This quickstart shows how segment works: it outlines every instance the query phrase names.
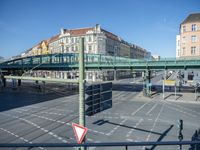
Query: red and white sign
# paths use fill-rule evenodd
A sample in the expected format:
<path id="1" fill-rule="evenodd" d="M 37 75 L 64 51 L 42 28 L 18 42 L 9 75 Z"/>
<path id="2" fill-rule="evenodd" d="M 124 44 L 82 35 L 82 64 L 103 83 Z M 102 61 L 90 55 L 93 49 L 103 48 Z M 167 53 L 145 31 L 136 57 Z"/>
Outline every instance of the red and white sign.
<path id="1" fill-rule="evenodd" d="M 88 129 L 85 127 L 79 125 L 75 123 L 72 123 L 72 125 L 76 138 L 76 139 L 79 144 L 83 142 L 82 141 Z"/>

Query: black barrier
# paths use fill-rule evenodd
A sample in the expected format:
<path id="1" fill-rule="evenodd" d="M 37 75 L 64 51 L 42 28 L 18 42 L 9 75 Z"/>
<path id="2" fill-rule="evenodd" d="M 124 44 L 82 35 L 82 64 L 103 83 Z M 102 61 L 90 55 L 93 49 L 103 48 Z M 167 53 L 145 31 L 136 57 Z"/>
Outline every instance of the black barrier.
<path id="1" fill-rule="evenodd" d="M 161 142 L 119 142 L 101 143 L 86 143 L 82 144 L 74 143 L 30 143 L 32 144 L 26 143 L 2 143 L 1 142 L 0 147 L 16 147 L 14 148 L 21 147 L 26 147 L 30 148 L 39 147 L 87 147 L 85 148 L 92 147 L 125 147 L 125 149 L 128 149 L 128 147 L 137 146 L 161 146 L 178 145 L 200 145 L 200 141 L 165 141 Z"/>
<path id="2" fill-rule="evenodd" d="M 86 94 L 85 104 L 86 104 L 85 111 L 86 109 L 86 115 L 90 116 L 112 107 L 112 82 L 107 82 L 109 83 L 94 84 L 86 86 L 85 94 Z"/>
<path id="3" fill-rule="evenodd" d="M 197 129 L 193 135 L 191 140 L 193 141 L 197 141 L 200 142 L 200 128 L 198 131 Z M 189 150 L 200 150 L 200 144 L 194 144 L 192 145 L 191 145 Z"/>

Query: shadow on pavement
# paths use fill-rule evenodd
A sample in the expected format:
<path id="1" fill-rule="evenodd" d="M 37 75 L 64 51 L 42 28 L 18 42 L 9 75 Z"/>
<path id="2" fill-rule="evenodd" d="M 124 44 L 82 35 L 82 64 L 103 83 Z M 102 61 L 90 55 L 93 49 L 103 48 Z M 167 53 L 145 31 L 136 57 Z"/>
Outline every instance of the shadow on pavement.
<path id="1" fill-rule="evenodd" d="M 98 120 L 92 123 L 98 125 L 99 125 L 99 126 L 104 124 L 106 123 L 111 124 L 113 125 L 122 127 L 136 130 L 140 131 L 154 134 L 159 135 L 161 136 L 157 139 L 157 142 L 160 142 L 166 135 L 167 137 L 167 135 L 171 129 L 172 129 L 174 125 L 170 125 L 170 127 L 166 129 L 163 133 L 156 132 L 143 129 L 133 127 L 125 125 L 115 123 L 111 122 L 108 120 L 107 120 L 102 119 Z M 150 147 L 152 148 L 145 148 L 145 150 L 153 150 L 157 147 L 155 146 Z M 199 133 L 200 135 L 200 131 L 199 129 Z"/>
<path id="2" fill-rule="evenodd" d="M 55 89 L 56 85 L 49 86 L 49 87 L 44 90 L 41 86 L 41 89 L 35 86 L 34 87 L 32 83 L 31 87 L 28 83 L 28 85 L 24 85 L 15 89 L 12 89 L 12 87 L 8 85 L 8 86 L 0 91 L 0 112 L 16 108 L 30 105 L 47 101 L 55 100 L 58 98 L 59 98 L 75 94 L 75 91 L 72 92 L 72 91 L 65 89 L 67 88 L 62 88 L 58 86 L 57 85 L 57 90 L 53 90 L 51 89 Z M 59 91 L 63 91 L 64 89 L 65 93 L 63 93 Z"/>
<path id="3" fill-rule="evenodd" d="M 200 129 L 198 130 L 196 130 L 192 136 L 191 141 L 199 141 L 200 143 Z M 200 144 L 193 144 L 195 145 L 190 145 L 190 146 L 189 150 L 200 150 Z"/>
<path id="4" fill-rule="evenodd" d="M 177 100 L 183 96 L 182 94 L 176 94 L 176 100 Z M 175 96 L 175 94 L 170 94 L 164 98 L 166 99 L 172 96 Z"/>
<path id="5" fill-rule="evenodd" d="M 160 142 L 167 134 L 173 127 L 175 125 L 170 125 L 170 127 L 161 134 L 157 141 L 158 142 Z M 157 147 L 155 145 L 150 148 L 145 148 L 145 150 L 153 150 Z"/>
<path id="6" fill-rule="evenodd" d="M 111 122 L 108 120 L 107 120 L 102 119 L 98 120 L 92 123 L 100 126 L 106 123 L 111 124 L 113 125 L 122 127 L 136 130 L 140 131 L 154 134 L 158 135 L 162 135 L 162 133 L 151 131 L 147 130 L 134 127 L 120 124 L 112 122 Z"/>
<path id="7" fill-rule="evenodd" d="M 117 83 L 113 83 L 113 85 L 112 90 L 115 91 L 126 91 L 141 92 L 143 89 L 143 85 L 141 84 L 131 84 Z"/>

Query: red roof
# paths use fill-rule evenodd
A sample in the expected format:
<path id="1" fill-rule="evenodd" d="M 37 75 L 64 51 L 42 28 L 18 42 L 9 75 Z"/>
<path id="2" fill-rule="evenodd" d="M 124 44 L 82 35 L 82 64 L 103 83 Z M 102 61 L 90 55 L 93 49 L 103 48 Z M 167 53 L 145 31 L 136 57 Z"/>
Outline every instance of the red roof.
<path id="1" fill-rule="evenodd" d="M 65 33 L 71 33 L 69 34 L 75 36 L 82 35 L 86 34 L 89 30 L 93 30 L 93 28 L 84 28 L 80 29 L 75 29 L 69 30 L 65 30 Z"/>
<path id="2" fill-rule="evenodd" d="M 101 29 L 102 33 L 103 31 L 107 37 L 112 39 L 116 41 L 119 41 L 119 37 L 116 35 L 103 29 Z"/>
<path id="3" fill-rule="evenodd" d="M 49 39 L 45 40 L 47 43 L 48 44 L 55 41 L 59 39 L 59 35 L 61 35 L 59 34 L 55 36 L 54 36 Z"/>

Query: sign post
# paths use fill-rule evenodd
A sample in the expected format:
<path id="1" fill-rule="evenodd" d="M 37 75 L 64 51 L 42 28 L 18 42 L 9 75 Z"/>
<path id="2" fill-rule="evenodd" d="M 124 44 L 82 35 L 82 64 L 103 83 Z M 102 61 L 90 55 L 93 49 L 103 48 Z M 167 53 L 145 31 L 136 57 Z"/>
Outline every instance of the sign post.
<path id="1" fill-rule="evenodd" d="M 84 64 L 84 38 L 80 38 L 79 55 L 79 125 L 85 127 L 85 82 L 84 67 L 85 67 Z M 85 148 L 83 147 L 81 147 L 81 150 L 85 150 Z M 85 138 L 83 137 L 82 141 L 85 142 Z"/>
<path id="2" fill-rule="evenodd" d="M 170 86 L 174 86 L 174 91 L 175 101 L 176 99 L 176 81 L 174 80 L 163 80 L 163 96 L 165 91 L 164 86 L 166 85 Z M 164 100 L 164 95 L 163 98 Z"/>

